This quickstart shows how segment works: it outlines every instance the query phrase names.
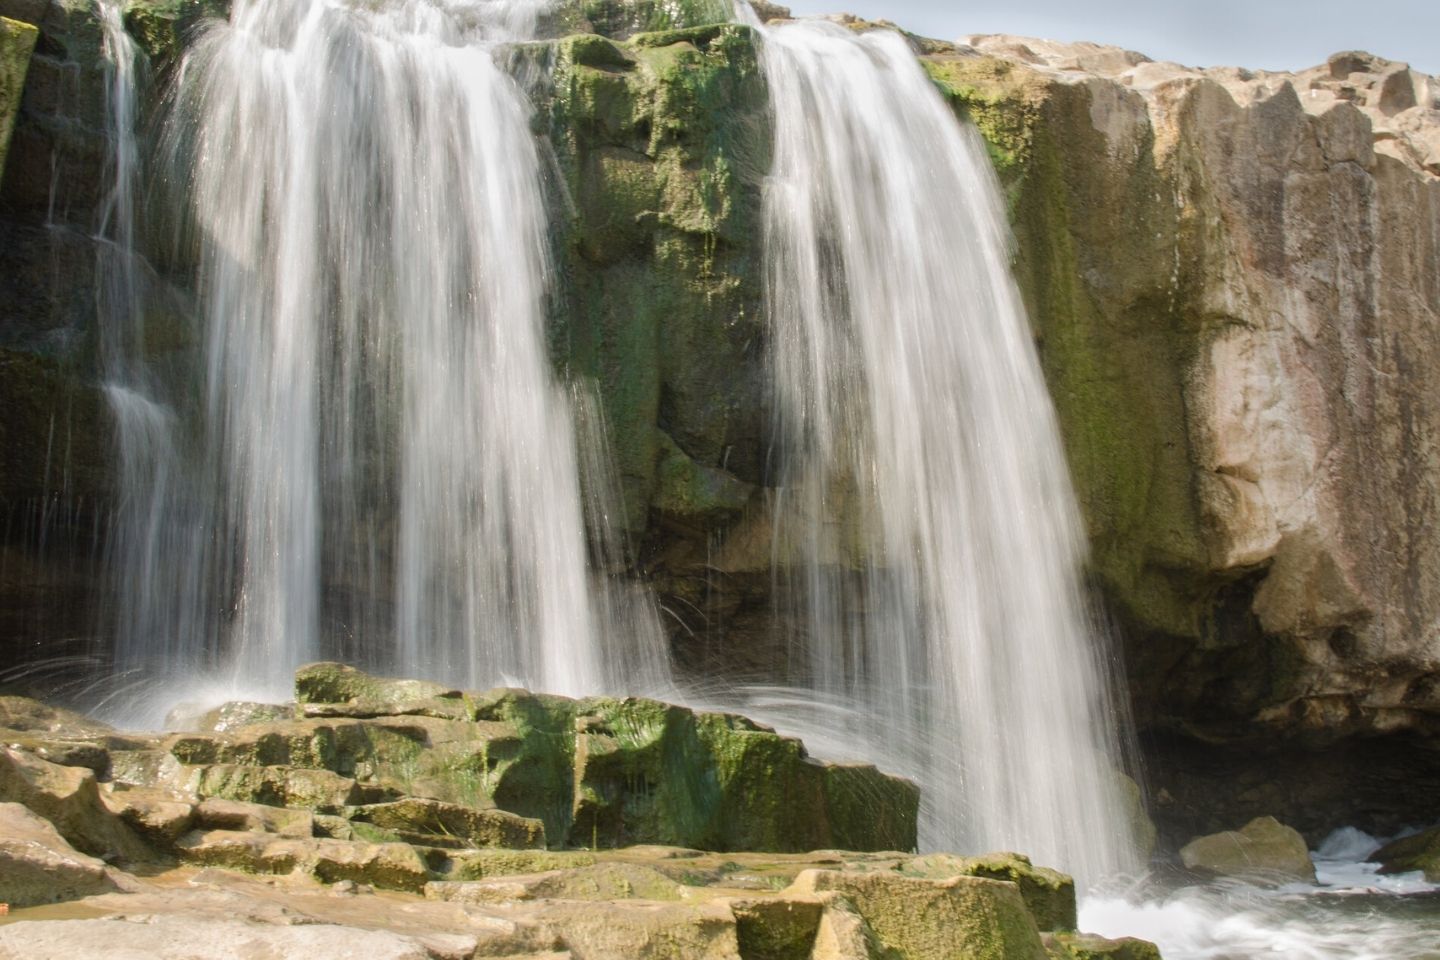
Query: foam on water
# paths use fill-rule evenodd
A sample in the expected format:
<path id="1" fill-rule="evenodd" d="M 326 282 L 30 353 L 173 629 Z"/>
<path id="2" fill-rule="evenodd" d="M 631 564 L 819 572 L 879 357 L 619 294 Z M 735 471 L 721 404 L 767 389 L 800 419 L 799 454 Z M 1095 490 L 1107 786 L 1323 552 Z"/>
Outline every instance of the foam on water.
<path id="1" fill-rule="evenodd" d="M 1440 957 L 1440 888 L 1418 873 L 1378 875 L 1379 865 L 1362 860 L 1381 846 L 1383 842 L 1350 827 L 1330 835 L 1314 853 L 1318 883 L 1265 888 L 1234 882 L 1184 887 L 1159 897 L 1113 895 L 1085 897 L 1080 904 L 1080 929 L 1112 937 L 1135 936 L 1156 942 L 1166 960 L 1250 960 L 1254 958 L 1285 958 L 1289 960 L 1435 960 Z"/>

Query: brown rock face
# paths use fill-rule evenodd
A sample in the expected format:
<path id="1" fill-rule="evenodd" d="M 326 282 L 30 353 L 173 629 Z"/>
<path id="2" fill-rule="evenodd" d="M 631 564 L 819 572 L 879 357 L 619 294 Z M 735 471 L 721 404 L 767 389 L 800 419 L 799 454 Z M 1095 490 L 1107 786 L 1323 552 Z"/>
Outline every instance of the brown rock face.
<path id="1" fill-rule="evenodd" d="M 1185 69 L 1114 48 L 1003 37 L 971 37 L 971 46 L 929 58 L 933 74 L 988 137 L 1012 197 L 1018 264 L 1090 529 L 1096 580 L 1122 628 L 1133 702 L 1183 837 L 1266 812 L 1259 794 L 1224 814 L 1214 807 L 1219 796 L 1238 797 L 1237 777 L 1274 797 L 1263 781 L 1293 776 L 1309 799 L 1270 808 L 1306 829 L 1326 828 L 1325 813 L 1397 823 L 1424 811 L 1400 811 L 1406 791 L 1348 799 L 1344 782 L 1354 738 L 1385 738 L 1373 754 L 1420 781 L 1435 775 L 1434 737 L 1440 664 L 1440 571 L 1435 563 L 1440 395 L 1426 386 L 1440 371 L 1434 331 L 1440 318 L 1440 175 L 1433 144 L 1440 127 L 1436 79 L 1366 54 L 1344 54 L 1301 74 Z M 1205 780 L 1167 760 L 1182 756 L 1205 764 Z M 1308 758 L 1277 763 L 1277 749 Z"/>

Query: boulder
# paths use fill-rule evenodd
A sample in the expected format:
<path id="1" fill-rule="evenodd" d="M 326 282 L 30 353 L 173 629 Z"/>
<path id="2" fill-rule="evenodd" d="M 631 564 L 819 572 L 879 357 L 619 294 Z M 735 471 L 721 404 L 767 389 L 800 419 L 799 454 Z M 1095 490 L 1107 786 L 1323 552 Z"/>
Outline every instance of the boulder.
<path id="1" fill-rule="evenodd" d="M 57 765 L 22 751 L 0 746 L 0 802 L 20 803 L 50 821 L 65 839 L 80 850 L 93 856 L 130 862 L 151 860 L 155 855 L 133 830 L 113 814 L 101 800 L 95 775 L 90 769 Z"/>
<path id="2" fill-rule="evenodd" d="M 1315 868 L 1304 839 L 1297 831 L 1280 823 L 1274 817 L 1259 817 L 1237 831 L 1230 831 L 1197 838 L 1184 846 L 1180 852 L 1182 863 L 1189 869 L 1214 875 L 1262 881 L 1285 882 L 1297 881 L 1314 883 L 1316 879 Z"/>
<path id="3" fill-rule="evenodd" d="M 1381 864 L 1380 873 L 1391 873 L 1423 871 L 1427 880 L 1433 882 L 1440 882 L 1440 828 L 1434 828 L 1417 834 L 1399 839 L 1387 844 L 1371 855 L 1368 859 Z"/>
<path id="4" fill-rule="evenodd" d="M 7 903 L 12 907 L 24 907 L 80 898 L 117 889 L 116 885 L 103 861 L 78 852 L 58 834 L 51 824 L 18 803 L 0 803 L 0 903 Z"/>
<path id="5" fill-rule="evenodd" d="M 1087 934 L 1059 933 L 1043 935 L 1045 947 L 1051 960 L 1162 960 L 1158 947 L 1151 942 L 1132 938 L 1108 939 Z"/>
<path id="6" fill-rule="evenodd" d="M 1067 931 L 1075 929 L 1077 920 L 1076 892 L 1073 878 L 1049 868 L 1034 866 L 1028 857 L 1014 853 L 995 853 L 977 857 L 963 857 L 947 854 L 934 854 L 918 857 L 902 863 L 898 869 L 901 874 L 931 879 L 943 879 L 954 876 L 972 876 L 1012 882 L 1016 884 L 1039 929 L 1043 931 Z"/>
<path id="7" fill-rule="evenodd" d="M 436 700 L 461 700 L 461 694 L 454 689 L 426 681 L 374 677 L 345 664 L 326 662 L 302 666 L 295 675 L 295 698 L 302 707 L 307 704 L 343 704 L 379 711 L 376 715 L 387 714 L 401 704 L 407 704 L 411 710 L 422 710 Z"/>
<path id="8" fill-rule="evenodd" d="M 112 727 L 73 712 L 54 707 L 30 698 L 14 696 L 0 696 L 0 729 L 58 741 L 71 740 L 90 740 L 104 737 L 114 732 Z"/>
<path id="9" fill-rule="evenodd" d="M 1045 960 L 1046 954 L 1036 925 L 1015 883 L 976 877 L 953 877 L 942 880 L 928 880 L 887 873 L 841 872 L 829 870 L 804 870 L 786 894 L 819 894 L 831 891 L 839 893 L 861 913 L 882 948 L 912 960 L 943 960 L 960 955 L 973 960 Z"/>

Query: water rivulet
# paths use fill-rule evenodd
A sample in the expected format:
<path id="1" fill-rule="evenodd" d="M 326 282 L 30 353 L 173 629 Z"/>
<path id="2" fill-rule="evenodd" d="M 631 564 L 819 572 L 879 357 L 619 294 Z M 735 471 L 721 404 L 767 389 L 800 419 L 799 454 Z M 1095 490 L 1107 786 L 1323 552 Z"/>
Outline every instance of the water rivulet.
<path id="1" fill-rule="evenodd" d="M 922 845 L 948 849 L 1018 849 L 1092 880 L 1133 865 L 1133 850 L 1120 813 L 1116 739 L 1103 659 L 1080 587 L 1085 544 L 1056 424 L 1022 303 L 1010 273 L 1010 240 L 1001 194 L 978 134 L 960 125 L 900 35 L 888 31 L 860 34 L 824 21 L 763 28 L 762 57 L 775 115 L 775 158 L 765 197 L 767 279 L 782 488 L 777 509 L 775 560 L 780 582 L 806 613 L 789 680 L 844 721 L 843 741 L 923 784 Z"/>
<path id="2" fill-rule="evenodd" d="M 543 328 L 550 276 L 545 212 L 529 102 L 504 63 L 508 41 L 529 37 L 545 2 L 399 2 L 376 5 L 294 0 L 238 0 L 229 23 L 214 24 L 194 43 L 180 68 L 160 156 L 183 183 L 182 256 L 193 257 L 199 337 L 190 387 L 165 402 L 128 365 L 113 378 L 127 474 L 120 666 L 181 676 L 218 672 L 244 686 L 282 690 L 296 664 L 325 654 L 476 687 L 506 682 L 575 695 L 656 686 L 667 676 L 657 630 L 644 604 L 628 604 L 593 581 L 581 497 L 580 463 L 601 464 L 604 455 L 579 457 L 569 394 L 552 374 Z"/>

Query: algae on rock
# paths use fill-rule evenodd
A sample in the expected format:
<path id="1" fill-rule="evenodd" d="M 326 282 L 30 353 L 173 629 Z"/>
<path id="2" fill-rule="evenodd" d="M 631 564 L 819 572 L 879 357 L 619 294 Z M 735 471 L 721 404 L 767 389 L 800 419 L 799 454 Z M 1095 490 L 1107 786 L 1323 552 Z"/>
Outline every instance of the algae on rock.
<path id="1" fill-rule="evenodd" d="M 3 178 L 6 156 L 19 107 L 32 52 L 39 35 L 37 26 L 0 16 L 0 178 Z"/>

